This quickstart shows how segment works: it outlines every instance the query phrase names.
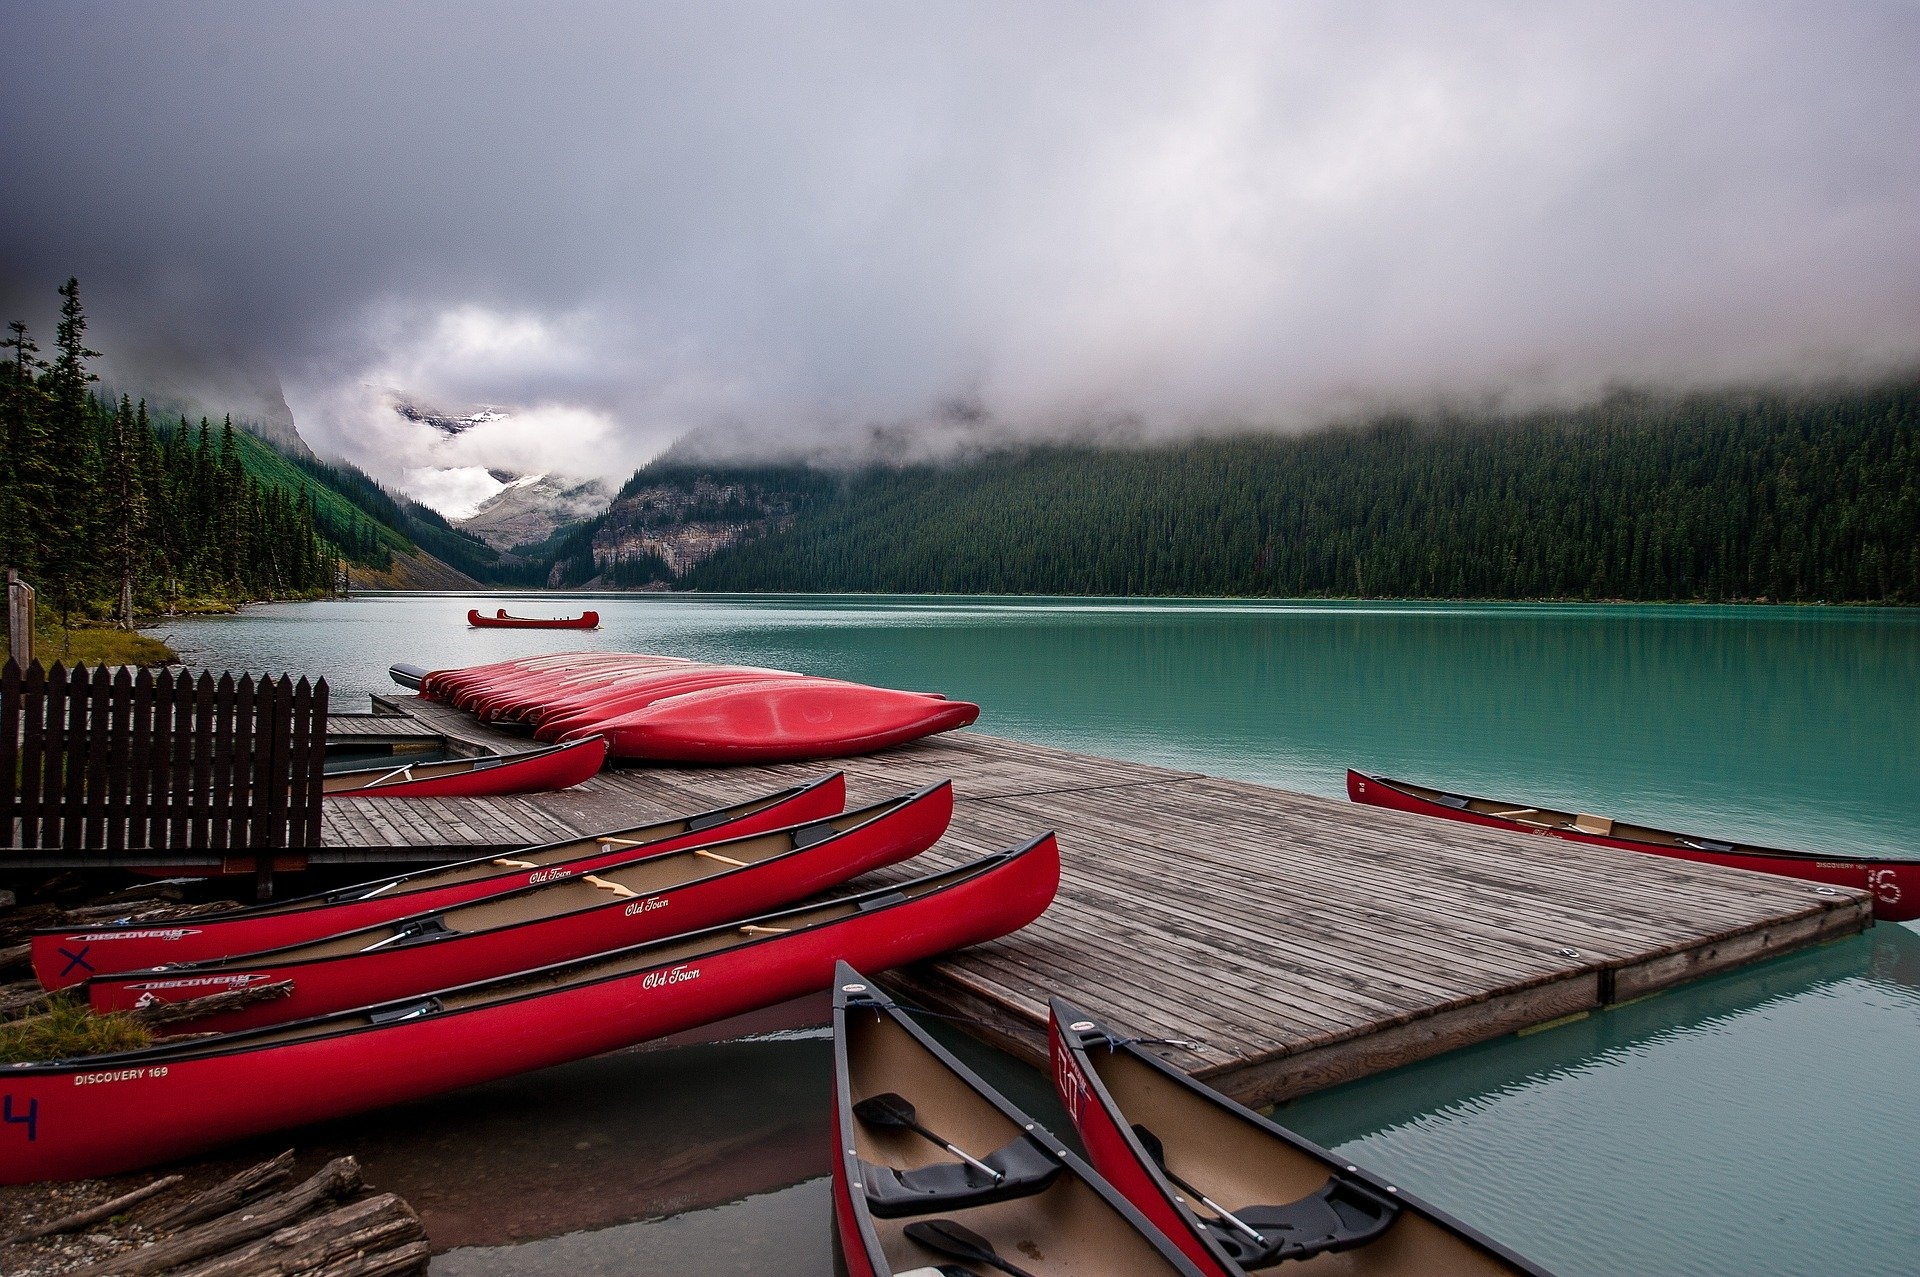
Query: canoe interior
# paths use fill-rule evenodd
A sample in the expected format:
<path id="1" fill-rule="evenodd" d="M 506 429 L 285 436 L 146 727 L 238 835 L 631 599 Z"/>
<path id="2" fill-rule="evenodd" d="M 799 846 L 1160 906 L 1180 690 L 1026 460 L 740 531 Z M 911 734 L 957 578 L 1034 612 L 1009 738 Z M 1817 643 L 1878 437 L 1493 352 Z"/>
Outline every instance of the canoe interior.
<path id="1" fill-rule="evenodd" d="M 1747 845 L 1682 834 L 1589 814 L 1534 807 L 1456 794 L 1397 780 L 1368 776 L 1368 782 L 1386 785 L 1431 803 L 1517 823 L 1538 830 L 1564 831 L 1686 850 L 1810 859 L 1834 859 L 1809 853 Z"/>
<path id="2" fill-rule="evenodd" d="M 918 1218 L 952 1219 L 988 1239 L 1001 1256 L 1036 1274 L 1081 1274 L 1162 1273 L 1178 1271 L 1132 1225 L 1069 1169 L 1038 1194 L 966 1209 L 939 1207 L 924 1216 L 871 1220 L 894 1272 L 957 1262 L 907 1239 L 904 1229 Z M 920 1122 L 974 1156 L 980 1158 L 1023 1136 L 1023 1128 L 990 1102 L 890 1015 L 852 1006 L 846 1011 L 845 1040 L 850 1104 L 889 1091 L 903 1096 L 914 1105 Z M 954 1160 L 951 1155 L 910 1131 L 869 1128 L 856 1120 L 852 1122 L 855 1152 L 863 1161 L 908 1170 Z"/>
<path id="3" fill-rule="evenodd" d="M 1144 1125 L 1163 1141 L 1168 1169 L 1229 1210 L 1296 1201 L 1320 1190 L 1333 1173 L 1349 1164 L 1304 1141 L 1285 1137 L 1257 1118 L 1223 1102 L 1205 1090 L 1186 1086 L 1130 1052 L 1092 1043 L 1085 1054 L 1088 1061 L 1127 1123 Z M 1352 1250 L 1284 1263 L 1286 1271 L 1334 1271 L 1380 1277 L 1422 1274 L 1474 1276 L 1531 1272 L 1418 1211 L 1418 1203 L 1404 1196 L 1408 1206 L 1378 1239 Z"/>
<path id="4" fill-rule="evenodd" d="M 435 761 L 396 761 L 391 765 L 367 767 L 359 770 L 328 773 L 324 779 L 324 793 L 332 794 L 359 789 L 370 789 L 493 769 L 548 756 L 572 745 L 525 751 L 517 754 L 451 758 Z"/>
<path id="5" fill-rule="evenodd" d="M 397 882 L 392 891 L 406 893 L 442 888 L 488 878 L 520 866 L 545 867 L 612 849 L 619 843 L 645 844 L 688 833 L 697 821 L 702 827 L 742 818 L 794 797 L 804 786 L 774 792 L 763 797 L 702 814 L 663 821 L 515 851 L 498 856 L 481 857 L 415 873 L 396 880 L 376 880 L 362 885 L 370 892 L 384 881 Z M 327 893 L 288 901 L 281 905 L 247 910 L 250 917 L 320 908 L 365 895 L 350 887 Z"/>
<path id="6" fill-rule="evenodd" d="M 909 795 L 801 826 L 810 836 L 798 841 L 793 830 L 778 831 L 650 857 L 623 867 L 597 870 L 434 912 L 445 929 L 462 934 L 485 932 L 628 900 L 616 887 L 642 898 L 792 854 L 803 840 L 810 847 L 827 828 L 841 834 L 893 814 L 922 795 Z M 295 946 L 191 964 L 197 972 L 256 966 L 270 959 L 276 964 L 309 961 L 358 953 L 403 929 L 410 919 L 402 919 Z"/>
<path id="7" fill-rule="evenodd" d="M 1044 841 L 1038 840 L 1017 851 L 984 857 L 969 864 L 857 896 L 761 915 L 748 923 L 731 924 L 442 991 L 426 997 L 205 1039 L 88 1058 L 85 1067 L 107 1069 L 133 1064 L 162 1063 L 322 1039 L 378 1027 L 395 1009 L 434 1004 L 432 1014 L 449 1015 L 686 963 L 723 951 L 763 942 L 844 919 L 868 908 L 883 908 L 930 895 L 999 869 Z M 68 1060 L 24 1067 L 22 1073 L 47 1068 L 61 1072 L 74 1066 Z"/>

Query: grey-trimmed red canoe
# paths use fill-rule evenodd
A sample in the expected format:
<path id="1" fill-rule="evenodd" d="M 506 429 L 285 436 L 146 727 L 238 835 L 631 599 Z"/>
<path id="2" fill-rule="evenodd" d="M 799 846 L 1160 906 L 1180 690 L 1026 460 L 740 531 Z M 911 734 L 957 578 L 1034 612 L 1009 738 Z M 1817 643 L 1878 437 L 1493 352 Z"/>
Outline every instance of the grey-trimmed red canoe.
<path id="1" fill-rule="evenodd" d="M 1858 860 L 1737 843 L 1696 835 L 1682 834 L 1602 817 L 1470 796 L 1348 770 L 1347 789 L 1351 801 L 1515 832 L 1532 834 L 1864 890 L 1873 895 L 1875 915 L 1879 920 L 1901 922 L 1920 918 L 1920 860 L 1882 858 Z"/>
<path id="2" fill-rule="evenodd" d="M 426 798 L 494 796 L 559 790 L 580 784 L 598 773 L 606 762 L 611 746 L 602 738 L 588 737 L 564 745 L 512 754 L 377 767 L 329 774 L 323 779 L 323 794 L 330 798 Z"/>
<path id="3" fill-rule="evenodd" d="M 1311 1263 L 1314 1269 L 1370 1277 L 1485 1277 L 1518 1274 L 1546 1277 L 1544 1269 L 1393 1184 L 1206 1087 L 1075 1008 L 1056 998 L 1050 1003 L 1050 1052 L 1055 1087 L 1094 1166 L 1208 1277 L 1235 1277 L 1283 1263 Z"/>
<path id="4" fill-rule="evenodd" d="M 587 610 L 577 617 L 547 618 L 522 618 L 508 615 L 504 609 L 498 609 L 495 615 L 490 617 L 483 615 L 476 608 L 468 611 L 468 622 L 471 628 L 487 628 L 587 630 L 597 629 L 600 615 L 595 611 Z"/>
<path id="5" fill-rule="evenodd" d="M 600 953 L 757 914 L 814 896 L 858 875 L 905 860 L 931 847 L 945 833 L 953 811 L 952 784 L 944 782 L 814 823 L 648 857 L 638 862 L 526 887 L 482 900 L 278 949 L 182 965 L 94 977 L 86 986 L 91 1008 L 100 1014 L 288 980 L 288 996 L 183 1023 L 181 1032 L 231 1031 L 346 1010 Z"/>
<path id="6" fill-rule="evenodd" d="M 933 1039 L 855 967 L 842 960 L 834 972 L 834 1121 L 833 1194 L 836 1226 L 849 1277 L 926 1276 L 960 1256 L 926 1244 L 924 1230 L 932 1225 L 949 1234 L 956 1224 L 1018 1270 L 1039 1277 L 1057 1274 L 1176 1274 L 1197 1277 L 1200 1271 L 1092 1168 Z M 982 1259 L 950 1272 L 987 1272 Z M 899 1124 L 902 1119 L 919 1123 L 920 1131 Z"/>
<path id="7" fill-rule="evenodd" d="M 0 1184 L 113 1175 L 175 1159 L 255 1135 L 376 1108 L 602 1053 L 752 1011 L 827 987 L 840 957 L 880 970 L 1005 935 L 1036 919 L 1052 901 L 1059 881 L 1058 845 L 1049 833 L 1009 851 L 860 895 L 809 905 L 504 978 L 304 1021 L 76 1060 L 0 1066 Z"/>
<path id="8" fill-rule="evenodd" d="M 181 920 L 171 925 L 132 924 L 39 930 L 32 936 L 32 960 L 36 976 L 48 990 L 74 985 L 96 975 L 277 948 L 674 851 L 833 816 L 845 808 L 844 776 L 836 771 L 810 782 L 705 812 L 504 853 L 496 853 L 292 899 Z"/>

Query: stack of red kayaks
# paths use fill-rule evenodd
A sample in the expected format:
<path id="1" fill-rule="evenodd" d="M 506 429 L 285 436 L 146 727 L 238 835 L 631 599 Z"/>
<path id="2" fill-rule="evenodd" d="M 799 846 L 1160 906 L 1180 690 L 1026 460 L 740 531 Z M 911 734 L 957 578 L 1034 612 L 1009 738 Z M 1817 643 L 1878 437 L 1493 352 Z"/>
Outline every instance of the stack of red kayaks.
<path id="1" fill-rule="evenodd" d="M 729 764 L 786 761 L 866 753 L 973 723 L 979 706 L 932 695 L 878 688 L 852 682 L 749 667 L 700 664 L 671 658 L 633 654 L 571 653 L 405 676 L 425 695 L 467 710 L 488 721 L 529 723 L 540 739 L 565 741 L 598 735 L 606 737 L 616 758 Z"/>
<path id="2" fill-rule="evenodd" d="M 466 797 L 554 791 L 582 783 L 600 771 L 610 751 L 605 741 L 596 737 L 584 737 L 565 745 L 510 755 L 452 759 L 331 773 L 324 777 L 324 795 L 335 798 Z"/>
<path id="3" fill-rule="evenodd" d="M 261 1133 L 386 1105 L 609 1051 L 768 1006 L 826 987 L 840 957 L 880 970 L 1003 935 L 1038 917 L 1052 900 L 1059 878 L 1058 849 L 1050 833 L 1010 851 L 859 895 L 782 911 L 567 962 L 342 1013 L 75 1061 L 0 1066 L 7 1120 L 0 1128 L 0 1183 L 116 1174 Z"/>
<path id="4" fill-rule="evenodd" d="M 228 1031 L 336 1012 L 556 963 L 714 925 L 817 895 L 862 873 L 897 863 L 928 849 L 944 834 L 952 813 L 951 785 L 944 781 L 927 789 L 812 823 L 667 853 L 653 852 L 635 860 L 282 948 L 152 970 L 96 976 L 86 984 L 91 1007 L 101 1013 L 199 997 L 224 990 L 291 981 L 288 996 L 179 1024 L 179 1031 Z"/>
<path id="5" fill-rule="evenodd" d="M 1920 861 L 1893 859 L 1851 860 L 1732 842 L 1615 821 L 1608 818 L 1462 795 L 1348 770 L 1346 789 L 1354 802 L 1517 832 L 1546 835 L 1561 839 L 1865 890 L 1873 895 L 1875 916 L 1882 921 L 1920 920 Z"/>
<path id="6" fill-rule="evenodd" d="M 813 782 L 695 815 L 466 861 L 362 883 L 319 894 L 184 920 L 178 926 L 127 925 L 39 930 L 32 938 L 32 960 L 37 978 L 49 990 L 76 984 L 96 975 L 279 948 L 406 917 L 444 909 L 528 886 L 586 874 L 653 855 L 826 819 L 842 811 L 845 797 L 844 776 L 834 773 Z"/>
<path id="7" fill-rule="evenodd" d="M 1546 1277 L 1538 1266 L 1369 1171 L 1331 1153 L 1172 1068 L 1133 1042 L 1056 999 L 1051 1005 L 1051 1058 L 1056 1090 L 1096 1170 L 1209 1277 L 1233 1277 L 1291 1262 L 1324 1271 L 1397 1277 L 1522 1274 Z"/>
<path id="8" fill-rule="evenodd" d="M 509 616 L 504 609 L 498 609 L 493 617 L 485 616 L 476 609 L 470 609 L 468 613 L 469 627 L 482 628 L 546 629 L 591 630 L 598 628 L 599 616 L 595 610 L 584 611 L 579 617 L 565 618 L 523 618 Z"/>

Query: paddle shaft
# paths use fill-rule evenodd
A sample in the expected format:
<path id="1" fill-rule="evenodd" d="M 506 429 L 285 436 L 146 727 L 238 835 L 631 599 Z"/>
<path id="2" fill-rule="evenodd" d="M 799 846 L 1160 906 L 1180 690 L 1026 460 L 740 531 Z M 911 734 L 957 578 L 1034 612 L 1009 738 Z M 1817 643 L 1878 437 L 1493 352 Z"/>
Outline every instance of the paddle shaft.
<path id="1" fill-rule="evenodd" d="M 1004 1179 L 1003 1174 L 943 1138 L 916 1120 L 907 1124 L 913 1131 L 957 1157 L 976 1169 L 981 1171 L 992 1177 L 997 1184 Z"/>

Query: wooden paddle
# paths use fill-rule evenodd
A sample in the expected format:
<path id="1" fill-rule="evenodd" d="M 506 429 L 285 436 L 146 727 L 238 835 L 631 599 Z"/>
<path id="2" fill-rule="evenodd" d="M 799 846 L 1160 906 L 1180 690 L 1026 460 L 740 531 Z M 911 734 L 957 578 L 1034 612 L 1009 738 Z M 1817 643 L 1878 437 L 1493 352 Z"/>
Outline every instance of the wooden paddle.
<path id="1" fill-rule="evenodd" d="M 870 1126 L 911 1130 L 989 1176 L 998 1184 L 1004 1180 L 1003 1174 L 967 1153 L 920 1123 L 914 1106 L 903 1096 L 889 1091 L 855 1103 L 852 1111 L 858 1120 Z"/>
<path id="2" fill-rule="evenodd" d="M 932 1250 L 974 1263 L 986 1264 L 1013 1277 L 1036 1277 L 1033 1273 L 1001 1258 L 986 1239 L 952 1220 L 938 1219 L 908 1224 L 903 1231 L 906 1237 Z"/>

